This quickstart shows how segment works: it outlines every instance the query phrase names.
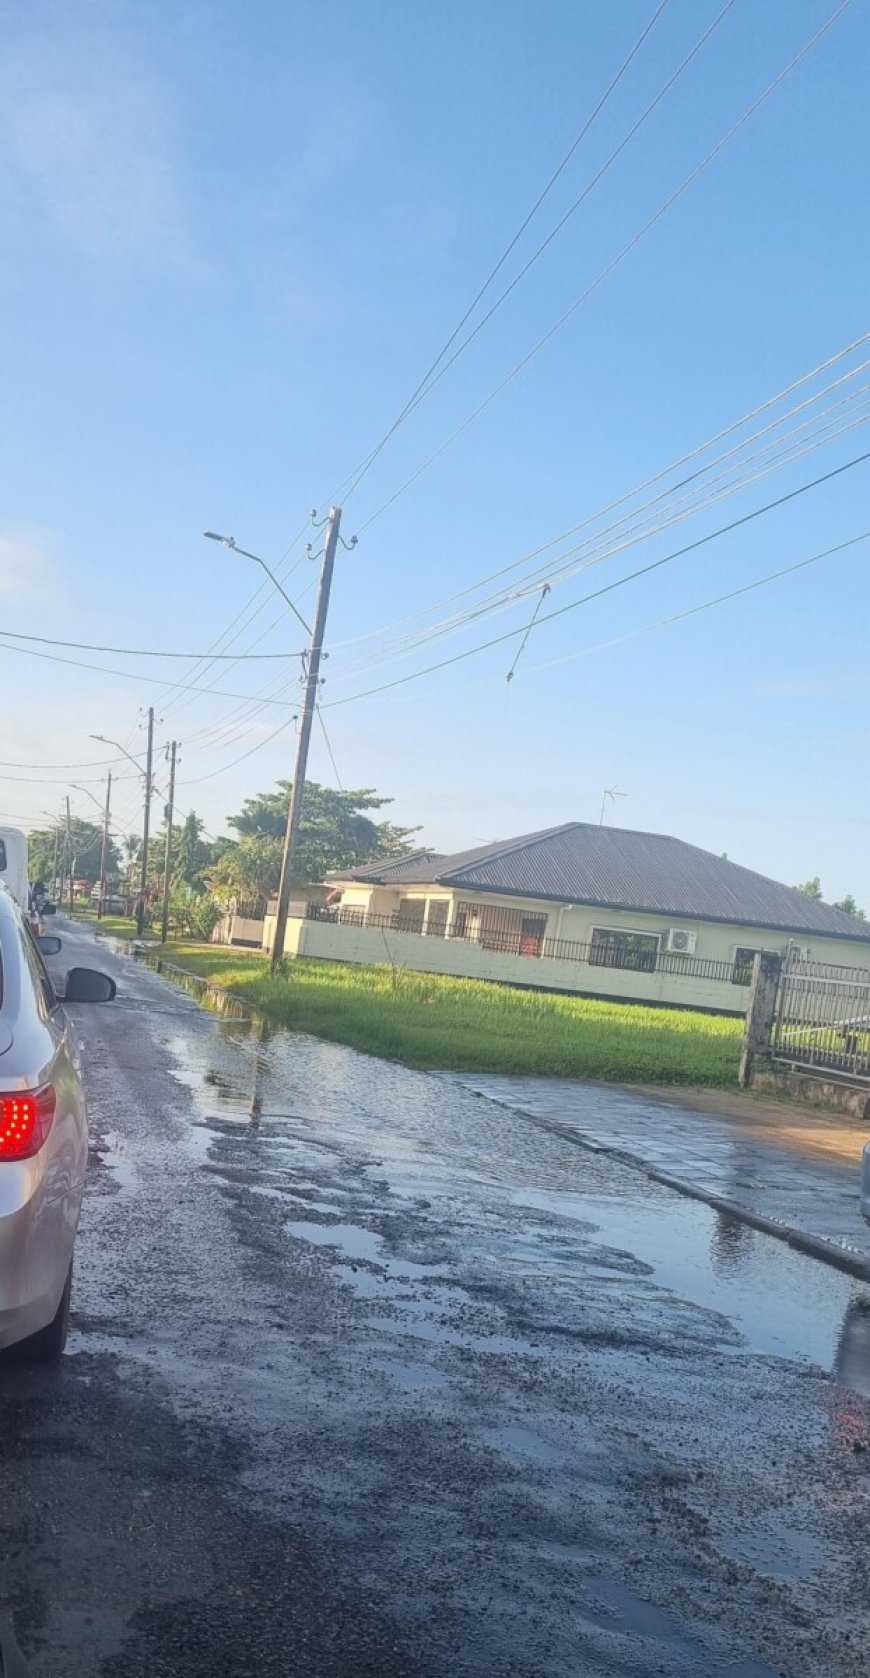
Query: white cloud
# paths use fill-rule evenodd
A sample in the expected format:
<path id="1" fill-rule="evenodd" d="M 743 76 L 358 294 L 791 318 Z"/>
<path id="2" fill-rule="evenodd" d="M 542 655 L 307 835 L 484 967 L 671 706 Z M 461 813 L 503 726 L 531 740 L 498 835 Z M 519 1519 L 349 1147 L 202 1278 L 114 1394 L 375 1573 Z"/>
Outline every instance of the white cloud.
<path id="1" fill-rule="evenodd" d="M 99 259 L 134 260 L 164 269 L 197 268 L 188 224 L 171 90 L 151 67 L 142 41 L 111 19 L 101 5 L 68 9 L 42 5 L 29 11 L 21 28 L 6 45 L 0 67 L 0 163 L 6 191 L 32 214 L 35 207 L 78 246 Z"/>
<path id="2" fill-rule="evenodd" d="M 22 527 L 15 529 L 0 530 L 0 597 L 3 601 L 23 605 L 43 602 L 49 598 L 55 580 L 50 551 L 50 539 L 47 533 L 35 527 Z"/>

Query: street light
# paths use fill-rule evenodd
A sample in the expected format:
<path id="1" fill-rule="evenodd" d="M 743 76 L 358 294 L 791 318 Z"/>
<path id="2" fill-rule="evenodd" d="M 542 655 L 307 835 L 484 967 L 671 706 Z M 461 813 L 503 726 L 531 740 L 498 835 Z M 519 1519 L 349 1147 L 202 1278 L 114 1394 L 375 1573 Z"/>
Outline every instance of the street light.
<path id="1" fill-rule="evenodd" d="M 218 542 L 225 547 L 241 555 L 249 558 L 262 567 L 265 572 L 305 630 L 307 635 L 311 637 L 311 629 L 299 612 L 279 580 L 269 566 L 261 557 L 250 551 L 238 547 L 234 538 L 221 535 L 212 531 L 207 531 L 202 534 L 207 538 Z"/>
<path id="2" fill-rule="evenodd" d="M 90 734 L 88 737 L 102 743 L 113 746 L 123 754 L 134 766 L 139 774 L 145 775 L 146 771 L 142 767 L 142 766 L 126 749 L 121 743 L 100 734 Z"/>
<path id="3" fill-rule="evenodd" d="M 141 939 L 144 931 L 147 888 L 147 869 L 151 802 L 153 787 L 153 756 L 154 706 L 148 708 L 148 726 L 145 770 L 119 741 L 95 733 L 89 737 L 117 748 L 134 766 L 139 774 L 143 775 L 145 786 L 142 851 L 139 891 L 136 908 L 137 935 Z"/>

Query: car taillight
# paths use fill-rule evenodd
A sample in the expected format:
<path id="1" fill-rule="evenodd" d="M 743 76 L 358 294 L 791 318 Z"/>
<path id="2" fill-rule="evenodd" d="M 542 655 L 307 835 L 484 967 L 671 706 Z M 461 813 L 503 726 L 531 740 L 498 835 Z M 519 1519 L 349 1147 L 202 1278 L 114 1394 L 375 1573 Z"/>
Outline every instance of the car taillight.
<path id="1" fill-rule="evenodd" d="M 56 1092 L 51 1084 L 37 1091 L 0 1095 L 0 1162 L 30 1158 L 42 1148 L 48 1136 L 56 1112 Z"/>

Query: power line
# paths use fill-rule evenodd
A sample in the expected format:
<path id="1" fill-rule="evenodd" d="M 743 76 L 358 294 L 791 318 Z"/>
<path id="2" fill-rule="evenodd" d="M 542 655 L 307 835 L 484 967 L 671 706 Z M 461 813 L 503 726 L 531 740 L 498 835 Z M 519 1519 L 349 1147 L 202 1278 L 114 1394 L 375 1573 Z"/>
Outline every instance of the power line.
<path id="1" fill-rule="evenodd" d="M 870 529 L 854 537 L 793 564 L 763 576 L 728 592 L 649 624 L 643 625 L 607 640 L 530 668 L 526 675 L 533 675 L 623 643 L 659 629 L 680 622 L 808 568 L 825 559 L 840 553 L 870 539 Z"/>
<path id="2" fill-rule="evenodd" d="M 730 11 L 736 0 L 727 0 L 725 5 L 597 171 L 555 226 L 450 357 L 438 370 L 432 369 L 391 429 L 343 495 L 346 501 L 397 426 L 429 396 L 432 391 L 519 285 L 616 162 Z M 451 341 L 458 335 L 458 328 Z"/>
<path id="3" fill-rule="evenodd" d="M 316 707 L 317 713 L 339 791 L 343 791 L 341 779 L 330 739 L 319 703 Z"/>
<path id="4" fill-rule="evenodd" d="M 624 518 L 576 546 L 566 549 L 557 559 L 527 576 L 512 593 L 502 591 L 468 610 L 403 641 L 392 650 L 388 645 L 380 657 L 339 670 L 332 681 L 345 681 L 360 669 L 370 669 L 408 657 L 412 651 L 435 640 L 459 633 L 480 618 L 530 598 L 544 586 L 550 588 L 581 571 L 588 570 L 741 492 L 752 484 L 826 446 L 868 420 L 870 410 L 866 402 L 856 415 L 841 415 L 797 443 L 792 442 L 764 465 L 758 465 L 768 453 L 823 416 L 817 415 L 733 467 L 692 491 L 690 495 L 672 501 L 653 515 L 647 515 L 602 545 L 602 539 L 626 523 Z M 870 390 L 870 384 L 833 407 L 849 405 Z M 661 496 L 637 511 L 643 513 L 667 497 Z M 752 439 L 747 439 L 739 448 L 745 448 Z"/>
<path id="5" fill-rule="evenodd" d="M 204 775 L 185 780 L 183 784 L 187 786 L 195 785 L 227 773 L 232 769 L 268 745 L 289 726 L 292 719 L 288 719 L 280 725 L 265 739 L 229 763 L 221 766 L 217 769 Z"/>
<path id="6" fill-rule="evenodd" d="M 482 299 L 510 256 L 628 70 L 665 8 L 667 0 L 661 1 L 551 176 L 447 339 L 395 420 L 367 456 L 345 479 L 332 500 L 347 500 L 379 456 L 386 444 L 421 400 L 433 376 Z"/>
<path id="7" fill-rule="evenodd" d="M 518 570 L 524 565 L 633 500 L 671 474 L 681 469 L 848 356 L 870 340 L 870 332 L 864 334 L 704 441 L 598 511 L 507 565 L 485 575 L 476 582 L 417 611 L 360 635 L 331 643 L 330 651 L 360 644 L 388 631 L 416 621 L 433 611 L 465 598 L 491 583 Z M 870 363 L 865 362 L 830 385 L 747 439 L 732 452 L 738 452 L 771 428 L 777 426 L 853 377 Z M 668 496 L 728 456 L 724 455 L 683 479 L 662 494 Z M 625 515 L 619 523 L 645 509 L 635 509 L 634 513 Z"/>
<path id="8" fill-rule="evenodd" d="M 143 682 L 160 686 L 165 685 L 162 679 L 73 659 L 40 651 L 32 647 L 4 645 L 0 639 L 0 649 L 27 656 L 34 657 L 74 667 L 119 677 L 128 681 Z M 175 687 L 181 690 L 204 695 L 248 701 L 255 696 L 230 691 L 179 683 Z M 269 705 L 283 705 L 287 703 L 275 699 L 261 701 Z"/>
<path id="9" fill-rule="evenodd" d="M 45 645 L 114 655 L 174 659 L 202 659 L 205 655 L 187 652 L 124 647 L 86 643 L 12 631 L 4 626 L 0 632 L 1 637 Z M 225 659 L 233 662 L 263 660 L 282 660 L 301 657 L 302 653 L 283 652 L 279 653 L 246 653 L 213 655 L 212 662 Z"/>
<path id="10" fill-rule="evenodd" d="M 788 76 L 818 43 L 853 0 L 840 0 L 838 7 L 754 102 L 750 105 L 663 203 L 655 213 L 598 274 L 586 289 L 461 424 L 375 511 L 359 528 L 360 535 L 395 502 L 470 426 L 562 328 L 657 224 L 700 175 L 715 159 Z"/>
<path id="11" fill-rule="evenodd" d="M 700 538 L 695 541 L 539 618 L 535 627 L 539 627 L 652 572 L 685 555 L 830 481 L 870 459 L 870 450 L 821 476 Z M 447 667 L 525 634 L 527 626 L 521 626 L 425 668 L 343 699 L 328 701 L 324 708 L 333 708 L 360 700 L 418 679 L 422 676 Z"/>

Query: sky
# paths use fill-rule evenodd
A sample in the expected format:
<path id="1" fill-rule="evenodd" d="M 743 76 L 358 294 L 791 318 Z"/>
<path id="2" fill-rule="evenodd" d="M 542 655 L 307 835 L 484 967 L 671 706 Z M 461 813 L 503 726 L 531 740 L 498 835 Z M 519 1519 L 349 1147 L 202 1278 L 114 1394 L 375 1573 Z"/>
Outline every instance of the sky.
<path id="1" fill-rule="evenodd" d="M 444 851 L 602 814 L 617 825 L 673 834 L 791 883 L 818 874 L 829 900 L 850 891 L 870 909 L 867 622 L 869 541 L 679 622 L 662 622 L 870 530 L 870 451 L 867 313 L 868 0 L 854 0 L 756 109 L 751 108 L 837 9 L 837 0 L 546 0 L 28 0 L 0 0 L 0 672 L 0 822 L 42 826 L 69 794 L 79 816 L 94 814 L 111 765 L 116 830 L 141 831 L 140 778 L 120 751 L 143 752 L 145 708 L 155 705 L 160 790 L 165 742 L 180 741 L 178 801 L 217 835 L 244 800 L 292 773 L 303 630 L 254 563 L 202 537 L 206 528 L 231 535 L 274 568 L 310 624 L 326 511 L 342 490 L 342 534 L 358 546 L 338 549 L 309 778 L 391 797 L 390 816 Z M 587 129 L 441 364 L 444 374 L 394 432 L 349 495 L 347 483 L 399 416 L 583 130 Z M 102 653 L 13 640 L 13 633 L 119 648 L 224 655 L 223 663 Z M 448 359 L 578 199 L 583 200 L 455 362 Z M 591 601 L 572 604 L 659 559 L 667 562 Z M 570 317 L 503 383 L 575 303 Z"/>

